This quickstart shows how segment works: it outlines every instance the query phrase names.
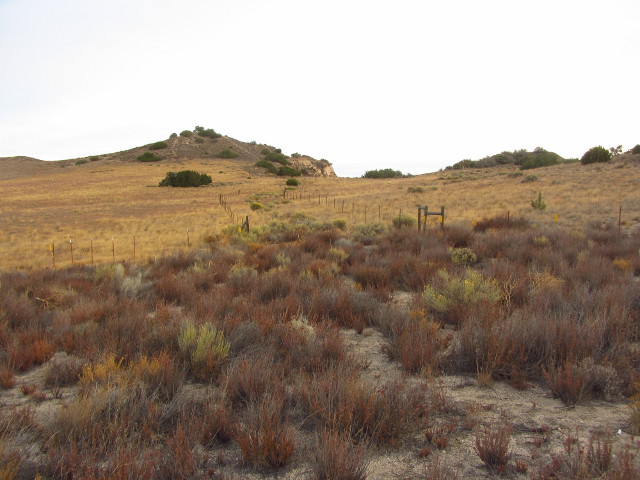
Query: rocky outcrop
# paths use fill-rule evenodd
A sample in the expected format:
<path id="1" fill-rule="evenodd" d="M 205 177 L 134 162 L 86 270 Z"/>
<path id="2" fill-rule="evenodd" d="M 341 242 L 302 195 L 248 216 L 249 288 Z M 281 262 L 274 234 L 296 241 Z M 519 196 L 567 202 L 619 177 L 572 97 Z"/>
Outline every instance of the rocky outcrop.
<path id="1" fill-rule="evenodd" d="M 289 160 L 294 168 L 300 171 L 303 175 L 321 177 L 335 177 L 337 176 L 330 162 L 323 159 L 319 160 L 306 156 L 298 156 L 296 157 L 290 157 Z"/>

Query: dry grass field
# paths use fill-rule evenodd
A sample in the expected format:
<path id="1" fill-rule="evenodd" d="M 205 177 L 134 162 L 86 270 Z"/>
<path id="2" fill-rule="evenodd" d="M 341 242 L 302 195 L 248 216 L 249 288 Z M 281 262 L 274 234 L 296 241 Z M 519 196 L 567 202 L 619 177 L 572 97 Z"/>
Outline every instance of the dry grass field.
<path id="1" fill-rule="evenodd" d="M 328 177 L 303 177 L 300 187 L 290 190 L 287 199 L 283 198 L 284 178 L 264 174 L 264 170 L 253 166 L 255 155 L 241 155 L 236 159 L 198 158 L 147 163 L 106 159 L 79 165 L 66 161 L 54 167 L 46 162 L 39 174 L 30 162 L 27 175 L 0 180 L 0 269 L 30 269 L 52 266 L 49 244 L 55 244 L 56 265 L 71 264 L 71 239 L 75 262 L 90 263 L 92 242 L 94 262 L 133 260 L 135 236 L 135 260 L 140 261 L 202 244 L 232 224 L 236 226 L 247 216 L 254 228 L 301 214 L 321 223 L 343 218 L 349 228 L 357 224 L 382 222 L 388 225 L 401 212 L 417 217 L 417 205 L 427 205 L 434 211 L 445 205 L 446 224 L 470 226 L 473 221 L 499 214 L 524 215 L 537 224 L 578 228 L 592 222 L 617 223 L 621 206 L 623 226 L 627 231 L 640 222 L 640 162 L 637 157 L 619 157 L 608 164 L 582 166 L 578 164 L 561 165 L 522 172 L 514 166 L 472 170 L 450 170 L 400 179 L 381 180 Z M 213 183 L 205 187 L 187 189 L 157 188 L 167 171 L 191 169 L 212 175 Z M 548 207 L 542 212 L 533 211 L 529 202 L 541 192 Z M 258 200 L 265 208 L 253 212 L 249 203 Z M 227 210 L 219 204 L 220 195 L 226 195 Z M 526 182 L 528 176 L 534 176 L 536 181 Z M 438 217 L 432 216 L 428 221 L 436 223 Z"/>
<path id="2" fill-rule="evenodd" d="M 638 480 L 640 473 L 640 156 L 619 156 L 606 165 L 567 164 L 522 172 L 514 167 L 446 171 L 392 180 L 299 177 L 301 186 L 285 191 L 285 178 L 267 175 L 255 165 L 262 147 L 224 138 L 197 142 L 176 138 L 155 164 L 134 160 L 146 147 L 94 158 L 43 164 L 28 159 L 0 159 L 0 479 L 281 479 L 338 480 L 578 479 Z M 158 188 L 167 171 L 191 169 L 213 176 L 213 184 L 196 188 Z M 412 225 L 393 226 L 401 212 L 414 220 L 419 205 L 447 209 L 444 230 L 432 216 L 425 234 Z M 234 160 L 215 157 L 223 146 L 240 153 Z M 547 206 L 542 212 L 531 207 L 540 191 Z M 250 217 L 250 233 L 236 231 L 241 219 Z M 48 246 L 54 243 L 56 269 Z"/>

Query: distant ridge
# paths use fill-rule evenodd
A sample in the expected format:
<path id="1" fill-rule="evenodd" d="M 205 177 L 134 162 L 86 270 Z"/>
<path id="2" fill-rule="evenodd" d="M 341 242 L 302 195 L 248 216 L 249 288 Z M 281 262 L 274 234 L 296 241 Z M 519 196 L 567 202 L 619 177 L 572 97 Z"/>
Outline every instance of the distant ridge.
<path id="1" fill-rule="evenodd" d="M 270 145 L 243 142 L 227 136 L 221 136 L 217 138 L 205 137 L 192 132 L 192 136 L 178 136 L 160 141 L 166 143 L 166 148 L 152 149 L 153 143 L 118 152 L 56 161 L 44 161 L 25 156 L 7 157 L 0 157 L 0 180 L 7 180 L 58 171 L 59 168 L 85 164 L 91 162 L 98 162 L 112 164 L 137 162 L 137 158 L 146 152 L 152 152 L 160 158 L 159 163 L 202 159 L 211 161 L 220 158 L 220 154 L 225 150 L 229 150 L 237 155 L 232 161 L 242 162 L 251 167 L 264 158 L 261 151 L 265 149 L 276 150 Z M 292 167 L 298 170 L 305 176 L 328 177 L 336 177 L 335 172 L 331 164 L 325 160 L 318 160 L 306 155 L 297 155 L 288 159 Z"/>

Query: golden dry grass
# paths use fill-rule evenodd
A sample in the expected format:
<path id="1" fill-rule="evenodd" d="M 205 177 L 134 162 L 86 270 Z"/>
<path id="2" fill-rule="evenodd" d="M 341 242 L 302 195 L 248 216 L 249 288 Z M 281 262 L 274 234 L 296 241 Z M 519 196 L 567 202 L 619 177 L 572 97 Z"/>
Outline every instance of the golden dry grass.
<path id="1" fill-rule="evenodd" d="M 522 172 L 513 166 L 461 171 L 450 170 L 401 179 L 303 178 L 295 191 L 298 199 L 283 199 L 284 179 L 267 175 L 247 161 L 216 159 L 201 159 L 145 164 L 135 163 L 97 162 L 76 166 L 67 162 L 66 166 L 19 178 L 0 180 L 0 270 L 41 268 L 53 265 L 48 245 L 55 244 L 56 264 L 62 266 L 71 263 L 71 238 L 75 262 L 90 263 L 92 242 L 94 262 L 133 260 L 135 236 L 135 259 L 141 261 L 173 251 L 204 245 L 206 238 L 249 216 L 252 228 L 275 220 L 285 220 L 300 212 L 320 222 L 344 219 L 349 227 L 359 223 L 382 222 L 388 224 L 401 212 L 416 215 L 417 205 L 428 205 L 432 211 L 446 206 L 446 223 L 470 226 L 473 220 L 508 212 L 513 216 L 524 215 L 535 223 L 577 228 L 593 221 L 617 223 L 620 205 L 624 229 L 632 228 L 640 222 L 640 162 L 637 157 L 625 156 L 606 164 L 582 166 L 578 164 L 562 165 Z M 210 174 L 215 182 L 210 186 L 191 189 L 157 188 L 167 171 L 190 169 Z M 548 208 L 543 212 L 534 211 L 529 203 L 541 191 Z M 226 195 L 233 217 L 219 204 L 219 194 Z M 259 200 L 266 208 L 253 212 L 249 206 L 252 200 Z M 408 187 L 422 187 L 423 193 L 408 193 Z M 522 182 L 527 175 L 537 175 L 538 181 Z M 438 216 L 428 218 L 434 229 Z"/>

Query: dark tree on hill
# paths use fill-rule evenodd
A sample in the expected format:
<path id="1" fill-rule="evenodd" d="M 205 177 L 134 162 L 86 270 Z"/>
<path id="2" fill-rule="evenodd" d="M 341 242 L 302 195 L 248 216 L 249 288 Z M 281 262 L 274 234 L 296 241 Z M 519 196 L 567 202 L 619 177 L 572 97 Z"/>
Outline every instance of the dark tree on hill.
<path id="1" fill-rule="evenodd" d="M 200 173 L 190 170 L 186 170 L 175 173 L 176 172 L 168 172 L 165 178 L 158 185 L 162 187 L 168 186 L 175 187 L 196 187 L 212 183 L 212 179 L 209 175 Z"/>
<path id="2" fill-rule="evenodd" d="M 375 179 L 384 178 L 400 178 L 404 176 L 401 171 L 391 169 L 390 167 L 386 169 L 382 169 L 366 171 L 362 178 L 377 178 Z"/>

